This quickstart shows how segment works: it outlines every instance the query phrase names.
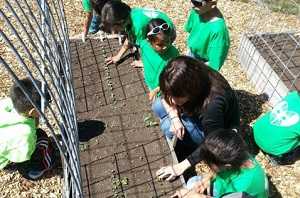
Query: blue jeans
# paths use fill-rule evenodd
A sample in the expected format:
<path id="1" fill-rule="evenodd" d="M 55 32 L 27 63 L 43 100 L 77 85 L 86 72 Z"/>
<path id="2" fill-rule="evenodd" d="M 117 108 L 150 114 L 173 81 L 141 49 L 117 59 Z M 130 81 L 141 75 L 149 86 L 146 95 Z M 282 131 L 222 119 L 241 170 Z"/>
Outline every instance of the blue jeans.
<path id="1" fill-rule="evenodd" d="M 192 117 L 187 115 L 183 113 L 183 114 L 180 115 L 180 118 L 184 127 L 186 132 L 184 136 L 183 141 L 186 145 L 191 145 L 189 146 L 197 147 L 204 139 L 204 135 L 201 124 L 200 120 L 196 117 Z M 162 106 L 161 98 L 159 97 L 157 98 L 156 98 L 152 105 L 152 110 L 156 115 L 156 116 L 160 118 L 160 127 L 164 134 L 167 138 L 172 139 L 172 138 L 174 134 L 170 129 L 171 124 L 171 120 L 163 105 Z"/>
<path id="2" fill-rule="evenodd" d="M 99 31 L 100 29 L 101 17 L 98 15 L 97 14 L 93 13 L 93 15 L 91 23 L 89 29 L 89 33 L 93 34 Z"/>

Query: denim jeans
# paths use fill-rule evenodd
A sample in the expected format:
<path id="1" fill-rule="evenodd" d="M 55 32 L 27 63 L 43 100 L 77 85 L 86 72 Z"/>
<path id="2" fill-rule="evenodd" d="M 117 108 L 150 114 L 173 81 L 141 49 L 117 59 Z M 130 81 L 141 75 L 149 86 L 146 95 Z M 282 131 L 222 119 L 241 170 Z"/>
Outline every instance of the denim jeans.
<path id="1" fill-rule="evenodd" d="M 204 135 L 201 124 L 200 120 L 196 117 L 192 117 L 187 115 L 183 113 L 183 114 L 180 115 L 180 118 L 185 129 L 185 134 L 183 140 L 184 143 L 191 146 L 196 147 L 204 140 Z M 172 138 L 174 134 L 170 129 L 171 125 L 171 120 L 163 105 L 162 106 L 161 98 L 159 97 L 157 98 L 156 98 L 152 105 L 152 109 L 155 114 L 159 117 L 160 121 L 160 127 L 164 134 L 167 138 L 172 139 Z"/>
<path id="2" fill-rule="evenodd" d="M 91 23 L 89 29 L 89 33 L 92 33 L 93 34 L 99 31 L 100 29 L 101 17 L 98 15 L 94 13 L 93 14 L 93 15 Z"/>

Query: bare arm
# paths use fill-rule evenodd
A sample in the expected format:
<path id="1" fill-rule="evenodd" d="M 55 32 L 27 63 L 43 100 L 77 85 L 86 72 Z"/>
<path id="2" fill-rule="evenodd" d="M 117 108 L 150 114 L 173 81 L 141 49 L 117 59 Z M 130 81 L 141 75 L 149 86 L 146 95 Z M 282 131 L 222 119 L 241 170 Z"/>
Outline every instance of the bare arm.
<path id="1" fill-rule="evenodd" d="M 129 41 L 127 37 L 123 44 L 121 48 L 117 54 L 117 55 L 107 58 L 106 61 L 107 64 L 117 63 L 128 49 L 129 49 Z"/>
<path id="2" fill-rule="evenodd" d="M 175 105 L 173 106 L 169 105 L 165 100 L 166 99 L 162 99 L 162 104 L 167 112 L 168 112 L 169 117 L 171 121 L 170 131 L 172 131 L 176 136 L 178 138 L 182 141 L 185 133 L 185 129 L 183 125 L 179 116 L 179 113 Z"/>

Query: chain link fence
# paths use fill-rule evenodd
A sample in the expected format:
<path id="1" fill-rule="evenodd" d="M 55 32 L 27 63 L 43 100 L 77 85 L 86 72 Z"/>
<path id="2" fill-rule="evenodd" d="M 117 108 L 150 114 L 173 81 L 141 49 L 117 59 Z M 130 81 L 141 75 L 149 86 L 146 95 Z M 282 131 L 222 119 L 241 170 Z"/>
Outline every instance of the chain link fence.
<path id="1" fill-rule="evenodd" d="M 2 79 L 12 80 L 19 85 L 26 96 L 34 105 L 41 117 L 42 125 L 53 138 L 60 152 L 63 164 L 64 178 L 63 197 L 83 197 L 80 171 L 79 148 L 77 123 L 75 110 L 74 89 L 73 91 L 70 57 L 70 49 L 67 23 L 64 10 L 63 1 L 59 0 L 3 0 L 0 11 L 1 25 L 0 33 L 1 53 L 0 59 L 1 67 L 1 75 Z M 19 80 L 25 77 L 30 78 L 42 99 L 42 104 L 34 104 L 29 93 L 22 85 Z M 52 104 L 45 108 L 45 92 L 49 93 L 52 99 Z M 35 79 L 39 80 L 43 83 L 41 87 L 35 83 Z M 56 137 L 61 136 L 61 138 Z"/>

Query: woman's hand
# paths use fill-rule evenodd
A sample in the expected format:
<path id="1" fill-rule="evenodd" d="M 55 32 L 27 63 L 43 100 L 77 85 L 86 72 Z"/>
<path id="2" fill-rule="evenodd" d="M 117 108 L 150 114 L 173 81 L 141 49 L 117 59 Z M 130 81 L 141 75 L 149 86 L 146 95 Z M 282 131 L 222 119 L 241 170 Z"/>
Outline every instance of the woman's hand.
<path id="1" fill-rule="evenodd" d="M 171 121 L 171 124 L 170 129 L 176 136 L 178 138 L 181 140 L 183 140 L 183 138 L 185 133 L 185 129 L 179 117 L 177 116 L 173 116 L 175 117 L 170 117 Z"/>
<path id="2" fill-rule="evenodd" d="M 188 169 L 191 165 L 188 160 L 185 160 L 175 165 L 168 166 L 160 168 L 156 173 L 156 174 L 159 179 L 164 179 L 168 181 L 172 181 L 173 180 L 178 176 L 182 175 L 186 169 Z"/>
<path id="3" fill-rule="evenodd" d="M 160 180 L 161 179 L 168 181 L 171 181 L 175 179 L 176 177 L 181 175 L 184 171 L 185 170 L 179 170 L 181 169 L 177 166 L 176 165 L 172 166 L 169 166 L 160 168 L 156 173 L 156 174 Z"/>

